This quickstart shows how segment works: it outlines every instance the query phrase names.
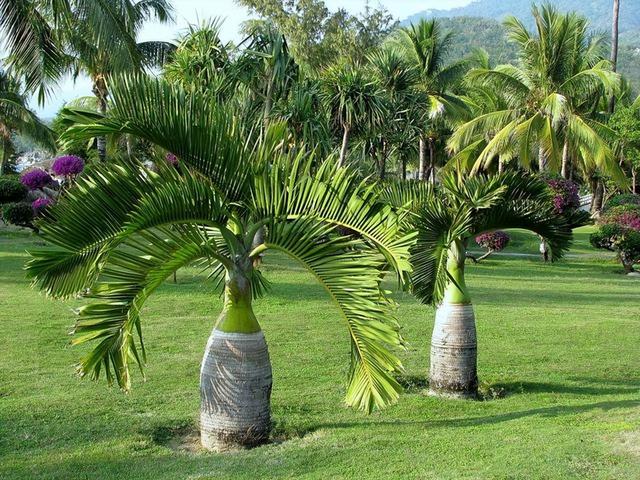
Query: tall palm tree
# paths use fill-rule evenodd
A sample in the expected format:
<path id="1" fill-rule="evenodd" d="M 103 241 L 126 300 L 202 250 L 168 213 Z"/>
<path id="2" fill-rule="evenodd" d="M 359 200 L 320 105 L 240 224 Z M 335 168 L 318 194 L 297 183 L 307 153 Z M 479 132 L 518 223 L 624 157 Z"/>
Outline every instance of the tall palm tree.
<path id="1" fill-rule="evenodd" d="M 146 21 L 151 20 L 166 22 L 171 19 L 171 8 L 167 0 L 110 0 L 100 1 L 74 0 L 69 2 L 17 0 L 0 0 L 0 15 L 5 15 L 0 22 L 0 27 L 5 34 L 12 66 L 25 77 L 26 84 L 29 89 L 39 88 L 41 102 L 43 102 L 48 87 L 56 84 L 65 74 L 70 73 L 75 77 L 82 73 L 87 74 L 92 81 L 92 90 L 98 100 L 99 110 L 104 113 L 107 107 L 108 90 L 106 81 L 109 74 L 140 71 L 145 67 L 155 66 L 165 61 L 174 46 L 167 42 L 136 42 L 137 35 Z M 106 157 L 106 138 L 98 137 L 97 144 L 99 158 L 104 161 Z"/>
<path id="2" fill-rule="evenodd" d="M 620 0 L 613 0 L 612 30 L 611 45 L 611 56 L 610 58 L 613 72 L 617 70 L 618 53 L 619 33 L 619 22 Z M 615 106 L 615 96 L 611 95 L 609 103 L 609 113 L 613 113 Z"/>
<path id="3" fill-rule="evenodd" d="M 446 60 L 452 39 L 452 34 L 443 32 L 437 20 L 423 20 L 402 29 L 389 41 L 398 47 L 410 65 L 415 68 L 419 76 L 417 95 L 414 101 L 417 107 L 414 112 L 422 125 L 422 132 L 419 138 L 419 178 L 424 181 L 430 176 L 435 180 L 435 161 L 437 136 L 442 122 L 452 122 L 466 116 L 468 112 L 465 102 L 454 93 L 454 89 L 468 68 L 467 62 L 463 60 L 447 64 Z M 427 148 L 429 152 L 429 163 L 427 164 Z"/>
<path id="4" fill-rule="evenodd" d="M 545 238 L 549 246 L 554 260 L 560 258 L 570 245 L 573 227 L 579 223 L 580 218 L 559 217 L 553 210 L 552 197 L 545 182 L 534 177 L 511 172 L 490 177 L 480 176 L 466 178 L 460 174 L 446 174 L 441 177 L 441 191 L 425 186 L 419 188 L 414 184 L 388 186 L 384 195 L 389 202 L 405 206 L 413 211 L 413 224 L 419 233 L 410 258 L 414 268 L 412 278 L 413 292 L 422 302 L 437 306 L 436 319 L 431 343 L 430 392 L 435 395 L 458 398 L 474 398 L 477 394 L 477 343 L 474 312 L 465 279 L 466 246 L 470 239 L 481 233 L 508 228 L 520 228 L 532 231 Z"/>
<path id="5" fill-rule="evenodd" d="M 469 80 L 479 86 L 499 91 L 506 105 L 498 104 L 499 109 L 485 113 L 458 127 L 449 140 L 449 148 L 456 153 L 465 152 L 466 156 L 476 159 L 473 171 L 485 169 L 500 155 L 515 156 L 523 167 L 530 168 L 533 157 L 538 160 L 538 170 L 560 170 L 561 160 L 567 175 L 570 156 L 587 167 L 596 166 L 623 182 L 623 176 L 609 146 L 609 140 L 614 135 L 599 118 L 597 106 L 604 92 L 613 92 L 619 85 L 619 76 L 611 71 L 609 62 L 603 59 L 601 41 L 588 37 L 588 23 L 584 18 L 574 13 L 561 14 L 550 5 L 532 9 L 536 29 L 535 33 L 529 32 L 522 22 L 512 17 L 505 21 L 509 37 L 520 49 L 518 66 L 501 65 L 493 69 L 479 68 L 469 72 Z"/>
<path id="6" fill-rule="evenodd" d="M 352 359 L 346 403 L 367 412 L 395 401 L 401 388 L 392 375 L 401 365 L 392 350 L 401 344 L 397 327 L 390 315 L 390 304 L 381 291 L 382 266 L 389 263 L 399 272 L 407 271 L 410 239 L 397 234 L 401 220 L 390 207 L 377 202 L 376 191 L 345 169 L 335 169 L 335 162 L 325 162 L 316 172 L 311 169 L 312 159 L 303 152 L 294 158 L 282 154 L 282 128 L 275 124 L 259 144 L 248 142 L 229 107 L 215 102 L 201 92 L 186 91 L 161 79 L 125 78 L 112 84 L 113 106 L 103 118 L 75 116 L 79 123 L 67 131 L 69 139 L 122 132 L 142 138 L 178 156 L 178 169 L 166 166 L 154 173 L 138 163 L 102 164 L 84 175 L 40 223 L 43 238 L 51 247 L 34 251 L 27 268 L 37 285 L 55 298 L 81 294 L 92 301 L 80 309 L 73 343 L 98 342 L 79 365 L 82 373 L 97 378 L 102 374 L 128 391 L 131 384 L 129 364 L 145 365 L 140 314 L 145 301 L 172 272 L 197 260 L 224 284 L 224 308 L 207 343 L 201 371 L 201 441 L 208 450 L 260 443 L 268 436 L 270 423 L 271 367 L 264 336 L 252 307 L 252 299 L 265 293 L 265 280 L 253 261 L 266 250 L 279 250 L 299 262 L 317 277 L 337 306 L 351 338 Z M 260 228 L 265 228 L 265 241 L 254 247 L 254 236 Z M 338 227 L 345 227 L 355 235 L 346 237 L 336 232 Z"/>
<path id="7" fill-rule="evenodd" d="M 379 124 L 383 120 L 386 107 L 384 100 L 383 93 L 377 85 L 373 78 L 369 77 L 364 69 L 345 63 L 334 65 L 325 70 L 322 80 L 323 90 L 323 97 L 330 113 L 331 120 L 335 129 L 342 132 L 342 141 L 338 166 L 345 166 L 349 142 L 352 135 L 360 132 L 369 130 Z"/>
<path id="8" fill-rule="evenodd" d="M 35 113 L 28 108 L 27 98 L 22 89 L 19 81 L 4 70 L 0 69 L 0 176 L 4 173 L 8 161 L 13 151 L 13 135 L 17 133 L 27 136 L 51 151 L 55 151 L 55 140 L 53 132 L 44 124 L 40 120 Z"/>
<path id="9" fill-rule="evenodd" d="M 146 21 L 153 20 L 168 22 L 171 18 L 171 8 L 167 0 L 111 0 L 113 13 L 119 18 L 120 29 L 111 33 L 121 38 L 121 47 L 109 49 L 110 41 L 103 42 L 103 36 L 93 28 L 92 24 L 75 21 L 58 34 L 64 43 L 70 70 L 76 78 L 81 73 L 88 75 L 92 82 L 92 91 L 96 97 L 99 111 L 104 114 L 107 110 L 109 93 L 107 85 L 108 76 L 119 73 L 140 72 L 146 67 L 161 66 L 176 47 L 168 42 L 156 41 L 136 43 L 137 36 Z M 106 161 L 106 138 L 100 135 L 97 139 L 98 158 L 102 161 Z M 135 49 L 133 55 L 127 45 L 134 45 Z"/>

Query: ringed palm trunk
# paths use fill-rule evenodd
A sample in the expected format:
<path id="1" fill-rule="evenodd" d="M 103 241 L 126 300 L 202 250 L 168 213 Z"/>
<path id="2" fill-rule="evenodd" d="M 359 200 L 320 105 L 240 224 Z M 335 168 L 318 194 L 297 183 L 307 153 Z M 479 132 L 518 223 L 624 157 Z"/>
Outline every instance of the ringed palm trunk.
<path id="1" fill-rule="evenodd" d="M 570 178 L 569 177 L 569 148 L 568 141 L 565 140 L 563 147 L 562 158 L 561 176 L 566 179 Z"/>
<path id="2" fill-rule="evenodd" d="M 618 52 L 619 32 L 619 10 L 620 4 L 619 0 L 613 0 L 612 30 L 611 47 L 611 56 L 610 58 L 612 66 L 612 70 L 616 73 L 617 67 Z M 615 95 L 612 94 L 609 100 L 609 113 L 613 113 L 615 106 Z"/>
<path id="3" fill-rule="evenodd" d="M 341 149 L 338 166 L 341 167 L 345 166 L 346 157 L 348 149 L 348 145 L 350 133 L 350 127 L 345 124 L 343 132 L 343 137 Z"/>
<path id="4" fill-rule="evenodd" d="M 426 180 L 427 169 L 426 150 L 426 142 L 424 137 L 420 135 L 419 142 L 419 173 L 418 178 L 422 181 Z"/>
<path id="5" fill-rule="evenodd" d="M 245 258 L 231 271 L 227 272 L 225 291 L 225 305 L 208 341 L 202 363 L 200 381 L 201 399 L 200 422 L 201 443 L 206 450 L 221 451 L 242 447 L 252 447 L 265 442 L 268 438 L 271 426 L 270 413 L 270 398 L 272 386 L 272 370 L 265 337 L 252 310 L 249 274 L 251 270 L 251 259 Z"/>
<path id="6" fill-rule="evenodd" d="M 431 137 L 428 138 L 429 154 L 429 179 L 432 184 L 435 184 L 436 175 L 435 154 L 435 146 L 434 139 Z"/>
<path id="7" fill-rule="evenodd" d="M 92 90 L 97 99 L 99 112 L 104 115 L 107 110 L 107 98 L 108 92 L 105 79 L 101 74 L 94 77 Z M 102 136 L 97 136 L 96 143 L 99 160 L 102 162 L 106 162 L 106 137 Z"/>
<path id="8" fill-rule="evenodd" d="M 0 159 L 0 175 L 3 175 L 5 173 L 5 169 L 10 157 L 10 139 L 2 135 L 1 140 L 0 139 L 2 151 Z"/>
<path id="9" fill-rule="evenodd" d="M 477 342 L 474 311 L 466 287 L 464 276 L 465 246 L 463 240 L 457 240 L 451 246 L 446 269 L 455 282 L 450 279 L 442 303 L 437 309 L 431 344 L 430 361 L 429 394 L 446 398 L 473 399 L 477 397 L 478 380 L 477 375 Z"/>

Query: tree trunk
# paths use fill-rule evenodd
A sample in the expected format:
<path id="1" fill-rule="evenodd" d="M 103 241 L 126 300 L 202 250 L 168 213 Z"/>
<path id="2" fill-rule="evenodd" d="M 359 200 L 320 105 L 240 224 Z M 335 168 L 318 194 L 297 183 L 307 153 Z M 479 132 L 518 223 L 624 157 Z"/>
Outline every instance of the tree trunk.
<path id="1" fill-rule="evenodd" d="M 379 162 L 379 176 L 380 180 L 384 180 L 386 176 L 386 171 L 387 149 L 387 145 L 386 140 L 382 142 L 381 156 Z"/>
<path id="2" fill-rule="evenodd" d="M 350 133 L 350 128 L 347 126 L 344 127 L 342 145 L 339 160 L 338 166 L 342 168 L 345 164 L 348 149 L 348 145 Z"/>
<path id="3" fill-rule="evenodd" d="M 593 195 L 591 210 L 592 216 L 597 217 L 600 213 L 602 209 L 603 202 L 604 196 L 604 186 L 601 180 L 596 179 L 595 184 L 592 191 Z"/>
<path id="4" fill-rule="evenodd" d="M 0 158 L 0 175 L 3 175 L 10 156 L 10 140 L 2 136 L 1 144 L 2 150 L 2 155 Z"/>
<path id="5" fill-rule="evenodd" d="M 478 380 L 477 375 L 477 343 L 474 311 L 466 287 L 464 276 L 465 248 L 463 242 L 459 240 L 452 245 L 447 263 L 447 270 L 455 282 L 449 280 L 442 304 L 437 308 L 435 323 L 431 343 L 429 389 L 429 395 L 451 398 L 473 399 L 477 397 Z"/>
<path id="6" fill-rule="evenodd" d="M 427 169 L 426 150 L 426 143 L 424 137 L 420 135 L 419 144 L 419 167 L 418 178 L 421 182 L 426 180 Z"/>
<path id="7" fill-rule="evenodd" d="M 562 159 L 561 176 L 566 179 L 568 179 L 569 175 L 569 147 L 568 142 L 566 139 L 563 146 Z"/>
<path id="8" fill-rule="evenodd" d="M 618 49 L 619 31 L 619 10 L 620 4 L 619 0 L 613 0 L 613 14 L 612 27 L 611 50 L 611 56 L 610 58 L 612 66 L 612 70 L 615 72 L 617 69 Z M 609 103 L 609 113 L 613 113 L 615 106 L 615 95 L 612 94 Z"/>
<path id="9" fill-rule="evenodd" d="M 632 177 L 632 192 L 633 194 L 637 194 L 637 188 L 636 184 L 637 178 L 637 173 L 636 169 L 632 167 L 631 171 Z"/>
<path id="10" fill-rule="evenodd" d="M 406 180 L 407 176 L 407 159 L 405 155 L 403 154 L 401 158 L 401 170 L 402 168 L 401 175 L 403 180 Z"/>
<path id="11" fill-rule="evenodd" d="M 106 87 L 106 81 L 102 75 L 95 76 L 92 90 L 97 99 L 99 112 L 104 115 L 107 113 L 107 99 L 108 91 Z M 96 139 L 98 157 L 101 162 L 106 162 L 106 137 L 102 136 L 98 136 Z"/>
<path id="12" fill-rule="evenodd" d="M 547 165 L 547 157 L 542 147 L 539 147 L 538 157 L 539 167 L 539 172 L 542 173 L 546 171 Z"/>
<path id="13" fill-rule="evenodd" d="M 209 339 L 202 362 L 200 382 L 201 398 L 200 424 L 201 442 L 204 448 L 215 451 L 222 451 L 234 448 L 255 446 L 265 442 L 268 438 L 271 426 L 270 415 L 270 398 L 272 386 L 272 371 L 266 341 L 251 307 L 251 291 L 248 273 L 251 268 L 251 260 L 245 257 L 234 271 L 226 273 L 225 306 Z"/>
<path id="14" fill-rule="evenodd" d="M 435 184 L 436 177 L 435 152 L 435 146 L 433 138 L 429 137 L 428 141 L 429 151 L 429 177 L 431 184 Z"/>
<path id="15" fill-rule="evenodd" d="M 498 174 L 500 174 L 504 173 L 504 161 L 501 156 L 498 156 Z"/>

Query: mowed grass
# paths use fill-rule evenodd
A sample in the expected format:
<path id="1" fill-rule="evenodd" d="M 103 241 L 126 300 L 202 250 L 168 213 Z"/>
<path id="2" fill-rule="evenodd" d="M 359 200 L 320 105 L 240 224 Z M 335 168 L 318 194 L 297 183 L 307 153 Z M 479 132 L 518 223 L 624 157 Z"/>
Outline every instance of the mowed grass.
<path id="1" fill-rule="evenodd" d="M 342 404 L 349 352 L 346 327 L 325 293 L 302 268 L 277 256 L 266 257 L 265 272 L 274 285 L 270 296 L 255 303 L 255 311 L 268 337 L 274 372 L 272 405 L 276 442 L 256 449 L 228 454 L 191 453 L 171 448 L 171 435 L 196 425 L 199 401 L 198 386 L 199 365 L 205 344 L 222 302 L 198 272 L 189 269 L 178 274 L 178 284 L 166 283 L 148 305 L 143 315 L 149 361 L 146 384 L 136 373 L 131 394 L 74 375 L 74 364 L 86 348 L 68 346 L 74 302 L 54 302 L 31 290 L 22 270 L 27 250 L 39 241 L 29 234 L 0 231 L 0 479 L 232 479 L 307 478 L 508 479 L 640 479 L 640 281 L 619 274 L 620 268 L 612 261 L 580 256 L 555 265 L 545 265 L 535 258 L 492 257 L 478 265 L 469 265 L 469 282 L 476 306 L 479 340 L 479 373 L 488 401 L 445 401 L 424 395 L 428 365 L 428 348 L 434 312 L 405 294 L 396 294 L 407 350 L 401 353 L 406 369 L 407 391 L 396 405 L 368 416 L 346 408 Z M 577 250 L 589 253 L 587 229 L 579 232 Z M 522 241 L 535 246 L 535 238 Z"/>

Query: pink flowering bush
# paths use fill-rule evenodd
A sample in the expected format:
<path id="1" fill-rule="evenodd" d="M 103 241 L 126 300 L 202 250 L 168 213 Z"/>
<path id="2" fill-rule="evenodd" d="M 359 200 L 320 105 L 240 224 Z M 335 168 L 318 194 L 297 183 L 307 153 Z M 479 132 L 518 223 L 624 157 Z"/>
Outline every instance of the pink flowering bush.
<path id="1" fill-rule="evenodd" d="M 57 158 L 53 163 L 52 170 L 55 175 L 70 178 L 75 177 L 83 171 L 85 164 L 83 159 L 74 155 L 66 155 Z"/>
<path id="2" fill-rule="evenodd" d="M 49 198 L 39 198 L 32 202 L 32 207 L 35 218 L 36 217 L 40 216 L 44 211 L 47 207 L 53 204 L 53 200 Z"/>
<path id="3" fill-rule="evenodd" d="M 549 187 L 552 191 L 554 195 L 553 200 L 554 209 L 558 214 L 562 214 L 568 211 L 577 210 L 580 206 L 580 201 L 578 185 L 570 180 L 559 178 L 550 178 L 546 180 Z"/>
<path id="4" fill-rule="evenodd" d="M 39 168 L 34 169 L 30 170 L 23 173 L 20 179 L 21 183 L 31 190 L 38 190 L 53 184 L 53 180 L 50 174 L 44 170 Z"/>
<path id="5" fill-rule="evenodd" d="M 606 211 L 598 221 L 599 227 L 597 231 L 591 234 L 590 241 L 593 246 L 597 248 L 604 249 L 616 252 L 626 272 L 632 272 L 634 264 L 640 263 L 640 206 L 636 205 L 621 205 L 610 208 Z"/>
<path id="6" fill-rule="evenodd" d="M 170 152 L 166 154 L 165 159 L 167 163 L 173 166 L 177 166 L 178 164 L 178 157 L 174 154 Z"/>
<path id="7" fill-rule="evenodd" d="M 510 240 L 509 236 L 506 232 L 502 231 L 496 231 L 492 232 L 489 232 L 478 235 L 475 239 L 476 243 L 481 247 L 491 252 L 495 252 L 503 250 L 508 244 Z"/>

